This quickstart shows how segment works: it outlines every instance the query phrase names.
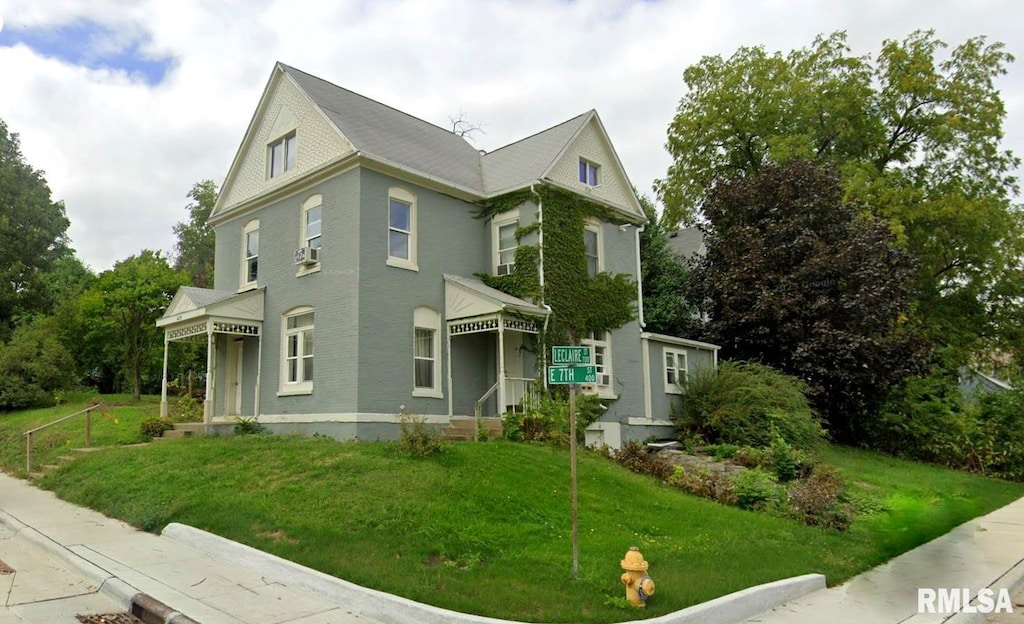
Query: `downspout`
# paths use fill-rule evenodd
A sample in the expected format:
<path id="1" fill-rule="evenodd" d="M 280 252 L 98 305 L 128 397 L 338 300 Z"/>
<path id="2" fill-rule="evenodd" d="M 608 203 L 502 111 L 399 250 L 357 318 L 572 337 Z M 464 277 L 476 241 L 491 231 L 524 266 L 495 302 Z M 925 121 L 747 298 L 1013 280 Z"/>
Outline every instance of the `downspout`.
<path id="1" fill-rule="evenodd" d="M 543 206 L 542 197 L 535 191 L 533 182 L 530 186 L 531 194 L 537 197 L 537 207 L 538 205 L 537 219 L 540 226 L 538 229 L 538 247 L 539 251 L 538 272 L 539 281 L 542 299 L 541 303 L 543 304 L 543 295 L 545 282 L 544 277 L 544 260 L 543 229 Z"/>
<path id="2" fill-rule="evenodd" d="M 640 234 L 647 228 L 645 223 L 636 229 L 636 254 L 637 280 L 638 304 L 638 321 L 642 331 L 645 327 L 643 300 L 642 276 L 641 259 L 641 255 Z"/>
<path id="3" fill-rule="evenodd" d="M 547 353 L 545 348 L 541 355 L 543 384 L 546 391 L 548 388 L 547 361 L 546 359 Z M 553 309 L 547 304 L 543 304 L 543 307 L 549 312 L 545 317 L 543 332 L 546 335 L 549 320 Z"/>

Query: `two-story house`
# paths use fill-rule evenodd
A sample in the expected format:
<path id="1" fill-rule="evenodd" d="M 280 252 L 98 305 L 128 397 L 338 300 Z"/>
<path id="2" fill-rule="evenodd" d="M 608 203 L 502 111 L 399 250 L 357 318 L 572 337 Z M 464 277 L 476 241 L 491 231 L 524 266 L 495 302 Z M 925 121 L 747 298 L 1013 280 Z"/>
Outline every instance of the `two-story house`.
<path id="1" fill-rule="evenodd" d="M 231 166 L 209 221 L 216 231 L 216 290 L 182 287 L 158 323 L 165 331 L 167 349 L 180 340 L 208 343 L 206 423 L 252 417 L 272 431 L 328 434 L 339 439 L 385 439 L 397 437 L 400 406 L 438 425 L 474 413 L 478 405 L 485 416 L 497 416 L 545 383 L 542 356 L 534 347 L 551 314 L 544 302 L 515 297 L 485 285 L 476 274 L 504 275 L 513 270 L 518 245 L 543 245 L 545 207 L 539 193 L 485 220 L 477 217 L 486 200 L 546 185 L 579 195 L 608 209 L 615 223 L 590 218 L 582 231 L 588 272 L 624 273 L 636 279 L 640 307 L 639 232 L 647 221 L 596 111 L 590 111 L 490 153 L 483 153 L 456 134 L 291 67 L 277 63 Z M 615 400 L 587 433 L 588 442 L 619 446 L 624 439 L 670 435 L 669 402 L 680 391 L 676 382 L 698 367 L 716 364 L 717 346 L 642 332 L 642 309 L 637 320 L 613 331 L 582 337 L 592 348 L 599 379 L 586 390 Z M 166 378 L 162 412 L 167 410 Z M 538 271 L 543 281 L 543 250 Z"/>

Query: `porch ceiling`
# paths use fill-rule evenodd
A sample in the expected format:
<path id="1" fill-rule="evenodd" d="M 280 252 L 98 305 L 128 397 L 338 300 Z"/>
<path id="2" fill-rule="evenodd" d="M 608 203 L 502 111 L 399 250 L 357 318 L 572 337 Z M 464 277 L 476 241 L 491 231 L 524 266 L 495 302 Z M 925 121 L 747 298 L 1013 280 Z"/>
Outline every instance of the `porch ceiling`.
<path id="1" fill-rule="evenodd" d="M 514 297 L 484 284 L 479 278 L 444 274 L 446 307 L 445 316 L 448 321 L 478 317 L 510 311 L 543 318 L 549 314 L 548 310 L 524 299 Z"/>

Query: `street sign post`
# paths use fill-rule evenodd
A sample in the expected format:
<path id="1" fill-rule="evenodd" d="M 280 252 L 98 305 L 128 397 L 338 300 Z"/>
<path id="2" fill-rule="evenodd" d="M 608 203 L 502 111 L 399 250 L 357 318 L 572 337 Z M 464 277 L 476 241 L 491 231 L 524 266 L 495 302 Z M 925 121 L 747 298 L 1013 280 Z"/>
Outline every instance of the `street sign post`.
<path id="1" fill-rule="evenodd" d="M 597 380 L 596 366 L 590 365 L 585 365 L 581 366 L 548 366 L 548 384 L 595 384 Z"/>

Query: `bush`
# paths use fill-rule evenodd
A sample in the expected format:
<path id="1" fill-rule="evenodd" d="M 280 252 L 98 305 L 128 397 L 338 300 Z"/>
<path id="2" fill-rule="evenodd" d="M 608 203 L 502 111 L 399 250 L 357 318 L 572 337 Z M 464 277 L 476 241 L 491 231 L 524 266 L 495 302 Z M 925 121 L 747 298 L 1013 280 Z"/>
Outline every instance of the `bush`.
<path id="1" fill-rule="evenodd" d="M 735 493 L 738 506 L 745 509 L 755 510 L 760 509 L 778 497 L 778 488 L 773 475 L 759 468 L 753 468 L 736 475 L 731 480 L 733 489 Z"/>
<path id="2" fill-rule="evenodd" d="M 164 432 L 174 428 L 173 424 L 170 420 L 163 418 L 152 418 L 141 421 L 140 425 L 140 432 L 142 439 L 148 441 L 157 437 L 161 437 Z"/>
<path id="3" fill-rule="evenodd" d="M 570 427 L 569 416 L 569 402 L 567 398 L 543 396 L 524 412 L 508 412 L 503 417 L 503 434 L 505 438 L 514 441 L 550 441 L 560 444 L 568 444 Z M 578 395 L 576 401 L 576 421 L 577 441 L 582 443 L 585 437 L 585 430 L 588 425 L 597 420 L 604 411 L 603 405 L 599 398 L 593 395 Z"/>
<path id="4" fill-rule="evenodd" d="M 56 403 L 54 392 L 70 388 L 73 380 L 74 362 L 68 351 L 59 341 L 52 326 L 52 319 L 43 318 L 18 327 L 7 344 L 0 343 L 0 412 L 25 408 L 50 406 Z"/>
<path id="5" fill-rule="evenodd" d="M 263 425 L 259 424 L 256 418 L 249 418 L 239 417 L 235 426 L 234 427 L 234 435 L 257 435 L 265 433 L 266 429 Z"/>
<path id="6" fill-rule="evenodd" d="M 400 453 L 413 457 L 422 458 L 438 454 L 444 450 L 444 443 L 436 429 L 428 424 L 425 419 L 405 410 L 404 404 L 399 411 L 400 429 L 400 435 L 398 443 L 398 449 Z"/>
<path id="7" fill-rule="evenodd" d="M 194 398 L 186 393 L 179 396 L 174 402 L 170 414 L 172 421 L 184 423 L 187 422 L 201 422 L 203 419 L 203 403 Z"/>
<path id="8" fill-rule="evenodd" d="M 677 465 L 666 481 L 669 485 L 680 488 L 693 494 L 727 505 L 736 505 L 738 501 L 731 479 L 723 473 L 714 473 L 702 468 L 685 469 Z"/>
<path id="9" fill-rule="evenodd" d="M 769 450 L 768 455 L 772 469 L 779 482 L 785 483 L 791 481 L 797 477 L 798 473 L 798 466 L 801 462 L 801 459 L 793 448 L 780 436 L 776 436 Z"/>
<path id="10" fill-rule="evenodd" d="M 805 397 L 807 387 L 802 381 L 760 364 L 723 362 L 716 371 L 707 369 L 700 371 L 685 384 L 682 408 L 671 415 L 678 429 L 680 439 L 691 439 L 698 436 L 711 443 L 723 443 L 765 448 L 771 444 L 776 433 L 792 446 L 802 449 L 811 449 L 823 441 L 825 432 Z"/>
<path id="11" fill-rule="evenodd" d="M 620 450 L 609 452 L 605 450 L 607 456 L 631 471 L 656 477 L 661 480 L 667 480 L 674 472 L 674 467 L 663 459 L 651 454 L 643 444 L 635 440 L 631 440 L 626 442 Z"/>
<path id="12" fill-rule="evenodd" d="M 798 520 L 813 526 L 821 526 L 842 531 L 847 529 L 852 521 L 852 509 L 841 501 L 844 489 L 844 484 L 836 471 L 832 467 L 819 466 L 807 478 L 792 485 L 789 490 L 788 501 L 792 513 Z"/>

